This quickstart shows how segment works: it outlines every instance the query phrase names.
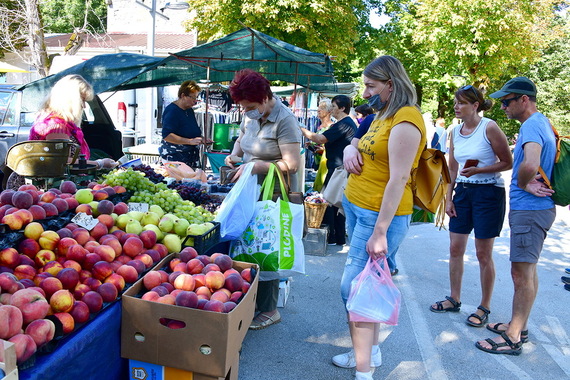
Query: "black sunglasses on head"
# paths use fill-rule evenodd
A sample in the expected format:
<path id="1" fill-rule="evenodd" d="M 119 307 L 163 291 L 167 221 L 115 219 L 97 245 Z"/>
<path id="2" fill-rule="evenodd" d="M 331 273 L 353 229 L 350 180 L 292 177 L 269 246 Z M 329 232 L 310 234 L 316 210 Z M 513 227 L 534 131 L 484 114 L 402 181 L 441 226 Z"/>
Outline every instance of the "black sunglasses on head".
<path id="1" fill-rule="evenodd" d="M 522 94 L 508 99 L 503 99 L 501 100 L 502 106 L 506 108 L 509 107 L 510 102 L 513 101 L 517 100 L 523 96 Z"/>
<path id="2" fill-rule="evenodd" d="M 478 98 L 479 98 L 477 91 L 474 86 L 470 85 L 467 85 L 462 87 L 461 86 L 460 90 L 467 91 L 471 90 L 477 99 Z"/>

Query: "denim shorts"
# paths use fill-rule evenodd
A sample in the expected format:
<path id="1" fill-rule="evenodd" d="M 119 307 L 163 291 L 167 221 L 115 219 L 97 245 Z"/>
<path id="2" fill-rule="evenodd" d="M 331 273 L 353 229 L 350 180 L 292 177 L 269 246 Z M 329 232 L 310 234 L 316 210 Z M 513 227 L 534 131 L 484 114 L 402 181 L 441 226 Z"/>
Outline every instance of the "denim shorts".
<path id="1" fill-rule="evenodd" d="M 547 233 L 554 221 L 556 216 L 556 208 L 544 210 L 511 210 L 509 213 L 509 224 L 511 229 L 510 244 L 510 262 L 516 262 L 537 263 L 540 256 Z"/>
<path id="2" fill-rule="evenodd" d="M 363 270 L 368 260 L 369 256 L 366 250 L 366 245 L 373 232 L 374 227 L 378 216 L 378 212 L 362 208 L 350 203 L 344 195 L 343 198 L 343 206 L 346 217 L 346 222 L 348 235 L 350 246 L 341 282 L 341 296 L 345 306 L 349 295 L 352 280 Z M 409 228 L 411 219 L 411 215 L 394 216 L 387 232 L 388 256 L 395 255 Z"/>
<path id="3" fill-rule="evenodd" d="M 488 185 L 457 183 L 455 189 L 453 200 L 457 216 L 449 219 L 449 228 L 450 232 L 461 234 L 469 234 L 474 230 L 476 239 L 489 239 L 499 236 L 504 222 L 506 202 L 505 189 L 494 185 Z"/>

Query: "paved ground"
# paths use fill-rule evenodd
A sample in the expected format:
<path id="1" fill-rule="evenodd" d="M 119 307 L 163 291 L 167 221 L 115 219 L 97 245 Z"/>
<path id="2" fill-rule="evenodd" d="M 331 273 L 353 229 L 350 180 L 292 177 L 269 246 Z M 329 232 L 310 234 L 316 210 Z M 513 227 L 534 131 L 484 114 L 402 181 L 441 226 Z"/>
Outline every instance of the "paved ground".
<path id="1" fill-rule="evenodd" d="M 487 354 L 474 347 L 474 341 L 494 336 L 489 330 L 470 327 L 464 323 L 466 316 L 475 310 L 480 298 L 478 266 L 474 251 L 474 240 L 470 240 L 466 257 L 462 299 L 463 305 L 460 313 L 435 314 L 428 310 L 430 304 L 449 294 L 448 271 L 448 232 L 427 224 L 412 225 L 398 256 L 400 273 L 395 282 L 401 291 L 403 300 L 398 326 L 382 326 L 381 331 L 381 346 L 384 364 L 374 372 L 374 379 L 494 380 L 515 379 L 570 379 L 570 293 L 564 289 L 560 279 L 566 267 L 570 267 L 570 210 L 559 207 L 557 219 L 547 238 L 539 265 L 540 289 L 530 320 L 530 342 L 524 345 L 524 353 L 518 357 Z M 339 293 L 339 284 L 348 248 L 328 247 L 328 256 L 306 256 L 306 274 L 293 277 L 291 291 L 286 307 L 281 309 L 282 322 L 261 331 L 249 331 L 244 341 L 239 371 L 239 380 L 256 380 L 353 379 L 353 370 L 337 368 L 331 362 L 332 356 L 350 349 L 351 343 Z M 513 291 L 508 257 L 509 245 L 509 229 L 507 224 L 495 244 L 496 283 L 490 318 L 492 322 L 509 321 Z"/>

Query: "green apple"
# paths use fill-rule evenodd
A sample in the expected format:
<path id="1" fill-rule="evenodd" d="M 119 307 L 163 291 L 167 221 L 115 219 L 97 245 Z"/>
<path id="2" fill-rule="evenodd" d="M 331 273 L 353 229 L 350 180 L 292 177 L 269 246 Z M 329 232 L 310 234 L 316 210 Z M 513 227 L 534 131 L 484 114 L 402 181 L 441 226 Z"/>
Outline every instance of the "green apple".
<path id="1" fill-rule="evenodd" d="M 126 225 L 125 230 L 128 233 L 132 233 L 137 235 L 141 233 L 143 230 L 143 229 L 139 221 L 136 220 L 132 220 Z"/>
<path id="2" fill-rule="evenodd" d="M 151 230 L 155 232 L 157 237 L 157 242 L 161 242 L 164 237 L 164 232 L 162 232 L 158 226 L 153 224 L 148 224 L 144 226 L 143 225 L 143 230 Z"/>
<path id="3" fill-rule="evenodd" d="M 178 235 L 184 237 L 186 236 L 188 227 L 190 226 L 190 224 L 186 219 L 180 218 L 174 224 L 174 232 Z"/>
<path id="4" fill-rule="evenodd" d="M 157 226 L 159 223 L 161 218 L 158 214 L 154 212 L 149 211 L 144 213 L 140 221 L 142 225 L 153 224 Z"/>
<path id="5" fill-rule="evenodd" d="M 85 189 L 79 189 L 74 195 L 75 199 L 81 204 L 87 204 L 93 201 L 94 197 L 91 191 L 91 189 L 87 188 Z"/>
<path id="6" fill-rule="evenodd" d="M 166 247 L 169 253 L 176 252 L 180 252 L 182 248 L 182 244 L 181 240 L 179 236 L 175 234 L 166 234 L 163 239 L 162 242 Z"/>
<path id="7" fill-rule="evenodd" d="M 153 212 L 159 215 L 159 218 L 161 218 L 163 217 L 165 213 L 163 209 L 160 206 L 156 205 L 151 205 L 148 211 Z"/>
<path id="8" fill-rule="evenodd" d="M 174 221 L 169 218 L 165 216 L 159 221 L 158 227 L 161 228 L 159 229 L 165 233 L 168 233 L 172 231 L 174 227 Z"/>

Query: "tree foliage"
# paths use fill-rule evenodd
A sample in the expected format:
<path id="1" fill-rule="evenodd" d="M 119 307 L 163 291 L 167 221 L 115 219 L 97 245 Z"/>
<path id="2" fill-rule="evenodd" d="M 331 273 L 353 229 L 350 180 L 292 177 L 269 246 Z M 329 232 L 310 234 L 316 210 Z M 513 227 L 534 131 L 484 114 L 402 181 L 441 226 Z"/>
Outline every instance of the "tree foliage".
<path id="1" fill-rule="evenodd" d="M 371 2 L 359 0 L 349 0 L 341 2 L 330 0 L 224 0 L 217 1 L 204 0 L 190 1 L 190 11 L 194 11 L 194 17 L 186 24 L 189 30 L 196 28 L 199 32 L 199 38 L 203 40 L 209 40 L 220 37 L 240 29 L 244 25 L 308 50 L 334 56 L 339 62 L 355 56 L 355 47 L 361 38 L 367 40 L 366 32 L 372 32 L 368 20 L 368 13 Z"/>
<path id="2" fill-rule="evenodd" d="M 107 2 L 103 0 L 43 0 L 40 5 L 43 18 L 47 33 L 71 33 L 79 29 L 86 29 L 93 33 L 101 33 L 105 31 L 107 12 Z"/>

